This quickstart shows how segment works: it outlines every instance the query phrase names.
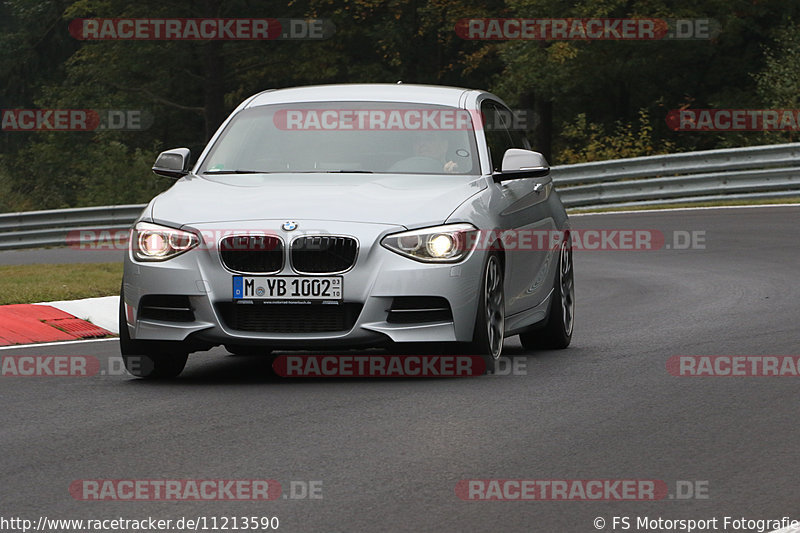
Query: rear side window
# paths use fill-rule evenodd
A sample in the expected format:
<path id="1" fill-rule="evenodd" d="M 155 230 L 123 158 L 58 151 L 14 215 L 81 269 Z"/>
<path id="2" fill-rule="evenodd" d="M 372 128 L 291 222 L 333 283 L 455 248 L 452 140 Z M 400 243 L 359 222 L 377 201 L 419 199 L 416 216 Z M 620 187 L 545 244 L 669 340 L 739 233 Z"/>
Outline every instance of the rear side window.
<path id="1" fill-rule="evenodd" d="M 484 131 L 490 154 L 492 170 L 498 171 L 501 169 L 503 156 L 508 149 L 515 148 L 530 149 L 530 145 L 520 128 L 516 127 L 513 113 L 508 108 L 492 100 L 485 100 L 480 107 L 484 122 Z"/>

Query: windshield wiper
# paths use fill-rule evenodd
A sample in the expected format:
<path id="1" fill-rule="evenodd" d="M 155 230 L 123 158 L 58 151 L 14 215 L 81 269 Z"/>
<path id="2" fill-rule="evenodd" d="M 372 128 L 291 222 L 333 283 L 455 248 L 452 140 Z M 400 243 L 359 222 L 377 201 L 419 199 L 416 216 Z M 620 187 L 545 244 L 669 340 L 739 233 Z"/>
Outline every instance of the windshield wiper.
<path id="1" fill-rule="evenodd" d="M 324 173 L 375 173 L 370 170 L 362 170 L 358 169 L 352 170 L 342 169 L 344 170 L 317 170 L 309 171 L 307 172 Z"/>
<path id="2" fill-rule="evenodd" d="M 203 174 L 267 174 L 272 173 L 267 171 L 249 170 L 235 169 L 237 170 L 215 169 L 210 169 L 203 172 Z"/>
<path id="3" fill-rule="evenodd" d="M 242 169 L 231 170 L 225 169 L 210 169 L 203 172 L 203 174 L 211 174 L 215 175 L 230 174 L 270 174 L 275 172 L 269 171 L 248 170 Z M 371 173 L 375 173 L 370 170 L 344 170 L 310 170 L 304 171 L 288 170 L 283 173 Z"/>

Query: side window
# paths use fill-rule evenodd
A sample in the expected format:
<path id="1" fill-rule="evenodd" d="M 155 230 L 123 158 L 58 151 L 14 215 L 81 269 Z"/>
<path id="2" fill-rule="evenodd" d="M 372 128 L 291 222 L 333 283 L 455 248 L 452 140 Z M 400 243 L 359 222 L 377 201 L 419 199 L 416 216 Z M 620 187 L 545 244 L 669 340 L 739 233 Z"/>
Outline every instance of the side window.
<path id="1" fill-rule="evenodd" d="M 488 100 L 483 102 L 481 109 L 484 119 L 485 134 L 490 153 L 493 170 L 500 170 L 503 156 L 508 148 L 530 149 L 530 144 L 524 134 L 519 117 L 515 117 L 512 111 L 496 102 Z"/>
<path id="2" fill-rule="evenodd" d="M 519 148 L 529 150 L 531 149 L 531 145 L 525 134 L 525 115 L 516 115 L 509 110 L 503 107 L 507 112 L 511 122 L 508 126 L 509 132 L 512 139 L 513 148 Z"/>
<path id="3" fill-rule="evenodd" d="M 506 113 L 501 112 L 499 104 L 490 100 L 486 100 L 481 105 L 481 111 L 484 123 L 484 131 L 490 155 L 492 169 L 498 171 L 501 169 L 503 156 L 507 149 L 515 147 L 510 133 L 507 126 L 508 118 L 502 116 Z"/>

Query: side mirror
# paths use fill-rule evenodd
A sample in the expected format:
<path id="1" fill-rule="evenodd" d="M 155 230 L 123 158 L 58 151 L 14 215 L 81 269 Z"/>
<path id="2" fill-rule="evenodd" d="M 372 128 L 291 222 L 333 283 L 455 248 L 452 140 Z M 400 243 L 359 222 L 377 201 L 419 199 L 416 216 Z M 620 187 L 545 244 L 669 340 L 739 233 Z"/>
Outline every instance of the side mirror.
<path id="1" fill-rule="evenodd" d="M 538 152 L 523 149 L 511 148 L 505 152 L 501 166 L 502 170 L 494 173 L 495 180 L 498 181 L 513 179 L 547 176 L 550 171 L 550 167 L 543 155 Z"/>
<path id="2" fill-rule="evenodd" d="M 157 158 L 151 170 L 157 175 L 173 179 L 178 179 L 188 174 L 190 161 L 191 151 L 187 148 L 179 148 L 162 152 Z"/>

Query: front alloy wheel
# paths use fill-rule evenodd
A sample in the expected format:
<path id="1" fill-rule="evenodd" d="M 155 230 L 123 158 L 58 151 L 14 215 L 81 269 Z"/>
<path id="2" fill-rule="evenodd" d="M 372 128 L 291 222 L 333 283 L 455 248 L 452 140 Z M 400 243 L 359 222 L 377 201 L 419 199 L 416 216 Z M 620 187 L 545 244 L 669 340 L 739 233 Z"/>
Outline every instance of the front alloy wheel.
<path id="1" fill-rule="evenodd" d="M 525 349 L 564 349 L 570 345 L 574 324 L 575 300 L 575 292 L 573 262 L 571 239 L 567 238 L 562 242 L 559 253 L 559 267 L 555 277 L 554 288 L 550 304 L 549 314 L 546 324 L 542 327 L 520 334 L 520 341 Z"/>
<path id="2" fill-rule="evenodd" d="M 472 343 L 469 347 L 471 353 L 482 356 L 486 366 L 486 373 L 494 372 L 495 365 L 502 352 L 505 328 L 504 278 L 502 265 L 498 254 L 490 254 L 487 260 L 482 279 L 482 288 L 478 305 L 478 309 Z"/>

